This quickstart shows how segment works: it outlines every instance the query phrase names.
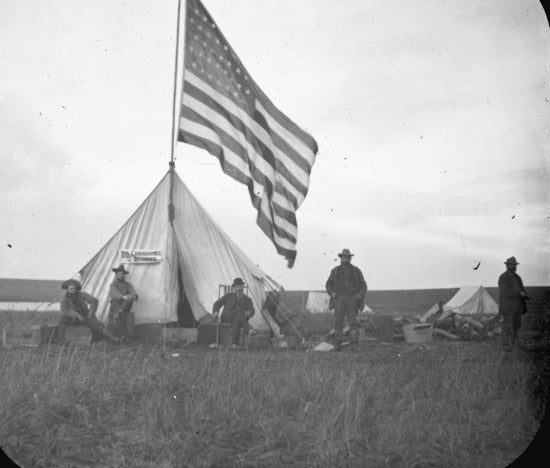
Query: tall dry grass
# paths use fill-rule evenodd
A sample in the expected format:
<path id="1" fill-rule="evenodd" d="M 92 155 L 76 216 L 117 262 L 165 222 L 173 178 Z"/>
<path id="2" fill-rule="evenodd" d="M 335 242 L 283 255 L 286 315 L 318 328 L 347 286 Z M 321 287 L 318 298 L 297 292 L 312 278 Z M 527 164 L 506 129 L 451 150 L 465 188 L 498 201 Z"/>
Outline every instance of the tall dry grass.
<path id="1" fill-rule="evenodd" d="M 121 467 L 278 466 L 461 467 L 503 467 L 520 455 L 533 438 L 538 426 L 529 389 L 535 367 L 531 358 L 515 354 L 503 356 L 497 343 L 442 343 L 436 346 L 374 345 L 357 352 L 325 353 L 282 351 L 234 352 L 193 347 L 181 349 L 179 357 L 162 356 L 159 349 L 140 347 L 117 347 L 102 343 L 83 348 L 53 346 L 34 349 L 0 349 L 0 446 L 22 467 L 116 466 Z"/>

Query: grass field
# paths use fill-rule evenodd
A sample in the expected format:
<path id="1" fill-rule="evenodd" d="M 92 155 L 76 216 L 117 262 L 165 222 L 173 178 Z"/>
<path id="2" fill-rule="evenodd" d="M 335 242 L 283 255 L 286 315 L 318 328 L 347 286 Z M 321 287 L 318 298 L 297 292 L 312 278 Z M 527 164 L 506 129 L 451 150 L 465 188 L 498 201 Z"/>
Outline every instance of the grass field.
<path id="1" fill-rule="evenodd" d="M 344 466 L 391 467 L 504 467 L 518 457 L 532 441 L 539 426 L 544 401 L 535 395 L 544 393 L 548 372 L 548 357 L 520 353 L 502 353 L 498 340 L 475 343 L 437 342 L 427 345 L 385 344 L 361 344 L 356 350 L 345 349 L 340 354 L 293 351 L 232 351 L 211 349 L 197 345 L 176 350 L 180 356 L 163 355 L 158 348 L 134 345 L 116 346 L 102 342 L 85 348 L 46 346 L 35 349 L 16 348 L 0 349 L 0 444 L 5 452 L 22 467 L 109 467 Z M 15 325 L 15 318 L 0 315 L 0 323 Z"/>

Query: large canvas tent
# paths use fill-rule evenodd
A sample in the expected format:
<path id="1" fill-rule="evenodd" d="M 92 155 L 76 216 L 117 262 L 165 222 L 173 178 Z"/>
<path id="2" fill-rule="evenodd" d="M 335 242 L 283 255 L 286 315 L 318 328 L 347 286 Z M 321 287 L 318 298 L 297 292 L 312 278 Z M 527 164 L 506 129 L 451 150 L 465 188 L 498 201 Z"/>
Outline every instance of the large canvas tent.
<path id="1" fill-rule="evenodd" d="M 230 285 L 235 277 L 242 277 L 247 285 L 248 294 L 252 299 L 256 313 L 249 322 L 252 327 L 258 329 L 273 329 L 278 334 L 278 327 L 270 316 L 261 313 L 267 290 L 281 288 L 249 259 L 201 206 L 172 168 L 153 191 L 126 222 L 107 243 L 75 276 L 82 282 L 83 289 L 99 299 L 97 318 L 105 323 L 108 319 L 109 299 L 109 286 L 115 277 L 111 269 L 123 262 L 129 272 L 128 279 L 135 287 L 139 297 L 133 308 L 136 324 L 184 321 L 195 323 L 210 313 L 213 302 L 220 296 L 220 285 Z"/>

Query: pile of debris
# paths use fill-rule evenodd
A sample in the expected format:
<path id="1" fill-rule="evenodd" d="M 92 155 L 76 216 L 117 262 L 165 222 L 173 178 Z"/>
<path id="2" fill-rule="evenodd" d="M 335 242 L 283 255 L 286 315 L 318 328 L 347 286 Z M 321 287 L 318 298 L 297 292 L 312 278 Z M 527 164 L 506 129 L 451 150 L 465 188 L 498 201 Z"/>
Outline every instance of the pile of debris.
<path id="1" fill-rule="evenodd" d="M 394 339 L 404 339 L 403 326 L 413 324 L 429 323 L 433 325 L 433 336 L 456 341 L 476 341 L 491 338 L 501 333 L 501 318 L 497 315 L 489 315 L 473 317 L 458 314 L 451 311 L 445 311 L 440 316 L 436 317 L 433 316 L 423 322 L 420 317 L 414 316 L 400 316 L 392 317 L 393 335 Z M 377 329 L 375 321 L 378 313 L 375 312 L 362 320 L 365 330 L 376 333 Z"/>

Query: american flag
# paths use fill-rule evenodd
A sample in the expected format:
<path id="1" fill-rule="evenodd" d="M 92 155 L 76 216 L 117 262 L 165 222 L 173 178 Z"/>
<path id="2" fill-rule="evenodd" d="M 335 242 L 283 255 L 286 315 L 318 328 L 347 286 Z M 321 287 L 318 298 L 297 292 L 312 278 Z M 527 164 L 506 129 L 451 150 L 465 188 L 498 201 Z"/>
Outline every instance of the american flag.
<path id="1" fill-rule="evenodd" d="M 236 180 L 248 186 L 252 203 L 258 212 L 257 224 L 275 245 L 277 252 L 287 258 L 289 267 L 293 266 L 296 255 L 297 230 L 296 211 L 303 201 L 308 191 L 310 174 L 317 150 L 316 141 L 276 108 L 251 77 L 207 11 L 199 0 L 187 0 L 184 71 L 181 109 L 179 123 L 178 140 L 203 148 L 219 159 L 223 171 Z"/>

